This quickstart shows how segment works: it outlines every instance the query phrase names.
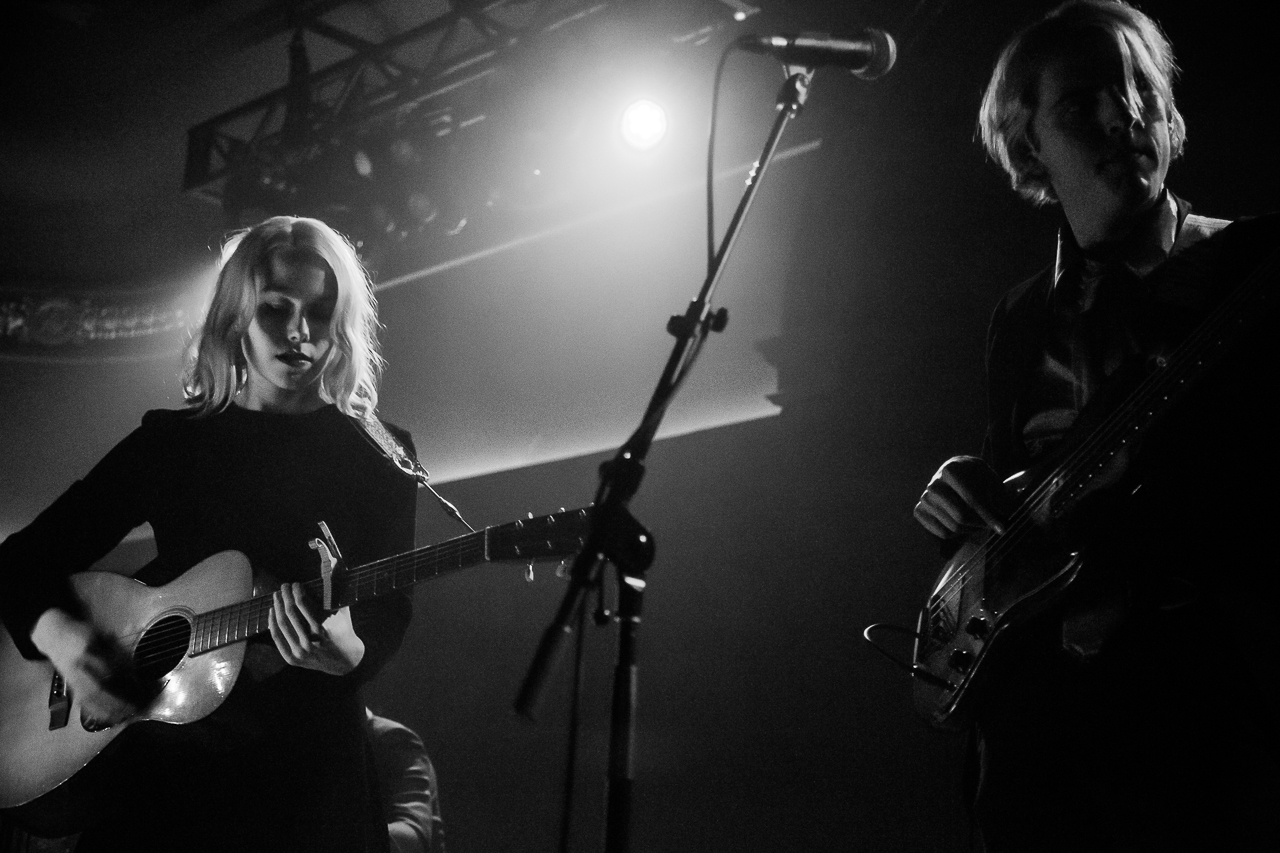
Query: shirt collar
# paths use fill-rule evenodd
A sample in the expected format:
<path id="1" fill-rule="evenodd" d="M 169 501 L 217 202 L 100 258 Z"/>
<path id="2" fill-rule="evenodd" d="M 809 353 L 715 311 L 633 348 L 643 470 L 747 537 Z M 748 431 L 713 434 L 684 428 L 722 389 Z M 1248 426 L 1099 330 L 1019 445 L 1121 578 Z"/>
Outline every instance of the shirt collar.
<path id="1" fill-rule="evenodd" d="M 1077 272 L 1086 260 L 1086 255 L 1077 243 L 1064 216 L 1059 227 L 1058 234 L 1053 283 L 1055 291 L 1065 275 Z M 1186 219 L 1191 211 L 1191 205 L 1166 188 L 1158 205 L 1172 205 L 1176 218 L 1174 245 Z M 1153 215 L 1149 219 L 1148 232 L 1137 239 L 1159 239 L 1153 228 L 1160 218 Z"/>

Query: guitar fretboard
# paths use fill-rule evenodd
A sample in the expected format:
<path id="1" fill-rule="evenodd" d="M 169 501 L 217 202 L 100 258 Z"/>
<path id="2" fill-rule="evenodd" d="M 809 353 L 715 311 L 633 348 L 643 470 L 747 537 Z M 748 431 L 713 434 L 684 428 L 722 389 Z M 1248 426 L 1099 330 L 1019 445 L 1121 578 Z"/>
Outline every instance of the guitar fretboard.
<path id="1" fill-rule="evenodd" d="M 1280 253 L 1273 253 L 1222 301 L 1204 322 L 1166 357 L 1158 361 L 1159 366 L 1067 457 L 1025 504 L 1032 508 L 1036 497 L 1053 497 L 1056 503 L 1055 514 L 1069 512 L 1077 499 L 1087 493 L 1095 478 L 1106 469 L 1110 459 L 1139 440 L 1177 404 L 1200 379 L 1221 363 L 1234 346 L 1266 312 L 1275 295 L 1277 275 L 1280 270 Z"/>
<path id="2" fill-rule="evenodd" d="M 1055 515 L 1068 513 L 1115 457 L 1146 435 L 1150 428 L 1175 406 L 1198 381 L 1220 363 L 1236 343 L 1265 315 L 1276 295 L 1276 281 L 1280 271 L 1280 249 L 1270 253 L 1183 342 L 1142 382 L 1025 497 L 1010 517 L 1005 534 L 988 540 L 930 597 L 929 618 L 940 619 L 947 608 L 959 598 L 977 567 L 991 565 L 993 572 L 1016 565 L 1016 561 L 1004 562 L 1004 557 L 1037 528 L 1037 518 L 1048 509 Z"/>
<path id="3" fill-rule="evenodd" d="M 343 572 L 334 579 L 333 602 L 336 609 L 410 587 L 416 584 L 487 560 L 489 527 L 444 542 L 369 563 Z M 192 622 L 191 655 L 197 655 L 268 632 L 268 616 L 273 606 L 273 594 L 266 594 L 197 615 Z M 323 581 L 316 579 L 302 583 L 308 594 L 315 600 L 322 599 Z"/>

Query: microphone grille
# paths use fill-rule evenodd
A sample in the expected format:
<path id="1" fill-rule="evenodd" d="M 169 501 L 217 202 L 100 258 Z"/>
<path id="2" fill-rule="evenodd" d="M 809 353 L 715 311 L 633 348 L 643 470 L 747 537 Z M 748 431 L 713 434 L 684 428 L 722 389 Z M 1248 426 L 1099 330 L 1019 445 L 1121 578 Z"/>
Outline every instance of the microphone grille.
<path id="1" fill-rule="evenodd" d="M 892 69 L 896 61 L 896 44 L 893 38 L 887 33 L 881 30 L 868 28 L 865 32 L 866 37 L 873 43 L 873 53 L 871 61 L 864 68 L 853 70 L 853 74 L 863 80 L 873 80 L 882 76 Z"/>

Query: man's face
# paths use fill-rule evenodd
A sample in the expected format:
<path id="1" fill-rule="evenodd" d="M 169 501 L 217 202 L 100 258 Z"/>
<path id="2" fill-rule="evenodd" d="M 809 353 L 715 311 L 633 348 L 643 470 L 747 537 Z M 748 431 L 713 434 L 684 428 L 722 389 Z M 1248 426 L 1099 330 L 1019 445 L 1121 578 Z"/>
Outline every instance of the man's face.
<path id="1" fill-rule="evenodd" d="M 1138 87 L 1142 102 L 1131 107 L 1125 104 L 1126 79 L 1120 50 L 1113 37 L 1101 30 L 1084 35 L 1061 56 L 1048 63 L 1040 76 L 1037 107 L 1031 126 L 1032 155 L 1042 168 L 1081 246 L 1123 237 L 1133 216 L 1148 208 L 1159 196 L 1169 167 L 1171 144 L 1166 105 L 1157 93 L 1140 80 Z"/>

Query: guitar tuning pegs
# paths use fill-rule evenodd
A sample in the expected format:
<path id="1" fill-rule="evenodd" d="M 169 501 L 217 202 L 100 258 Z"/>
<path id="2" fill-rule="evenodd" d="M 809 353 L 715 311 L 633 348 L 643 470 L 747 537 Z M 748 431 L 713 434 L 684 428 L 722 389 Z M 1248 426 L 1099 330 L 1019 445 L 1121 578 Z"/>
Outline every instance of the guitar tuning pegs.
<path id="1" fill-rule="evenodd" d="M 532 583 L 535 579 L 534 570 L 534 564 L 531 560 L 526 566 L 524 575 L 526 582 Z"/>
<path id="2" fill-rule="evenodd" d="M 527 512 L 527 517 L 530 521 L 534 518 L 534 514 L 530 511 L 531 512 Z"/>

